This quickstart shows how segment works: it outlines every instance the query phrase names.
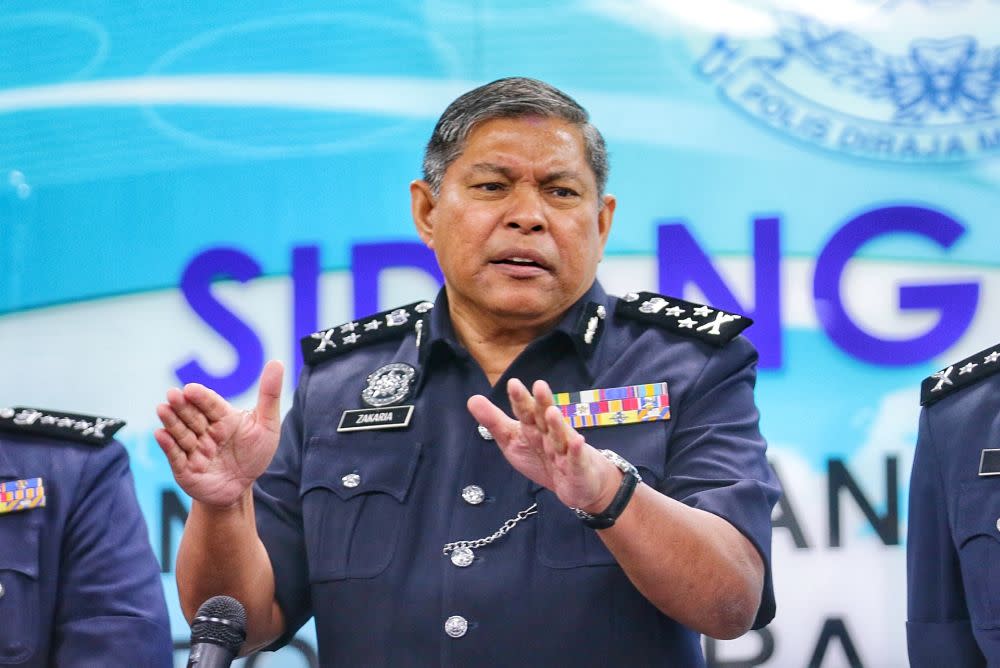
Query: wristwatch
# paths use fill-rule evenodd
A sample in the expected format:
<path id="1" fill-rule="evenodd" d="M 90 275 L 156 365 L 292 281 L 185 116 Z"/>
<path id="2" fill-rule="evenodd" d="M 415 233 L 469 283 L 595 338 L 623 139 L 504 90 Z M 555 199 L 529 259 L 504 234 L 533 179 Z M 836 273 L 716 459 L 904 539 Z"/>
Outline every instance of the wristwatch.
<path id="1" fill-rule="evenodd" d="M 601 513 L 593 515 L 578 508 L 572 508 L 576 515 L 586 526 L 596 529 L 604 529 L 613 526 L 630 500 L 638 483 L 642 480 L 637 468 L 612 450 L 604 449 L 598 451 L 624 473 L 623 478 L 616 494 L 606 509 Z"/>

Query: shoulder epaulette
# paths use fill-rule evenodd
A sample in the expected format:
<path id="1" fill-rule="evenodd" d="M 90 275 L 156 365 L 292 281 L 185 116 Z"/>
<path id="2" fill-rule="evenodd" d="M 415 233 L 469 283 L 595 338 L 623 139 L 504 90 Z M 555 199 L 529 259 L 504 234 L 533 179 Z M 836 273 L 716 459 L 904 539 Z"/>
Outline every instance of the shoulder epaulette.
<path id="1" fill-rule="evenodd" d="M 106 445 L 112 441 L 116 432 L 125 424 L 125 420 L 25 407 L 12 408 L 0 408 L 0 431 L 47 436 L 87 443 L 93 445 Z"/>
<path id="2" fill-rule="evenodd" d="M 312 365 L 361 347 L 401 336 L 412 330 L 423 314 L 433 308 L 433 303 L 428 301 L 420 301 L 382 312 L 354 321 L 316 332 L 302 339 L 301 344 L 304 363 Z"/>
<path id="3" fill-rule="evenodd" d="M 997 344 L 947 367 L 923 380 L 921 387 L 921 405 L 929 405 L 954 392 L 974 384 L 1000 370 L 1000 344 Z"/>
<path id="4" fill-rule="evenodd" d="M 699 339 L 721 347 L 730 341 L 754 322 L 748 317 L 671 297 L 648 292 L 628 293 L 616 304 L 616 314 L 628 318 L 650 323 L 681 335 Z"/>

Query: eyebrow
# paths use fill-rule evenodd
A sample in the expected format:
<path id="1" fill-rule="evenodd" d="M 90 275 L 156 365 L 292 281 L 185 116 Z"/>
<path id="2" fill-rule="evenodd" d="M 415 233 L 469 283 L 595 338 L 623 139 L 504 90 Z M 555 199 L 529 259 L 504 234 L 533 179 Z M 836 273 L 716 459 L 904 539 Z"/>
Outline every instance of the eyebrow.
<path id="1" fill-rule="evenodd" d="M 472 164 L 471 169 L 477 172 L 486 172 L 501 175 L 509 180 L 514 180 L 514 173 L 510 168 L 494 163 L 483 162 Z M 578 181 L 582 181 L 577 171 L 570 170 L 565 170 L 550 173 L 541 179 L 541 184 L 546 184 L 563 179 L 572 179 Z"/>

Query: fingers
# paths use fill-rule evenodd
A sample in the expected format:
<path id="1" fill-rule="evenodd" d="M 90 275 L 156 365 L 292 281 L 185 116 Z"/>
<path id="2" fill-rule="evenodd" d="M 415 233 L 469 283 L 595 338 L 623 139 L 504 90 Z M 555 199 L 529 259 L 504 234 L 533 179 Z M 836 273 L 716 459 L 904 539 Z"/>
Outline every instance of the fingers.
<path id="1" fill-rule="evenodd" d="M 535 407 L 534 407 L 536 424 L 542 425 L 542 430 L 547 431 L 545 415 L 548 408 L 554 405 L 554 399 L 551 391 L 547 383 L 543 380 L 536 380 L 533 386 L 532 390 Z"/>
<path id="2" fill-rule="evenodd" d="M 548 455 L 552 458 L 566 454 L 567 450 L 567 440 L 570 435 L 577 433 L 566 425 L 560 410 L 554 404 L 554 398 L 548 384 L 542 380 L 537 380 L 533 385 L 532 391 L 533 407 L 536 422 L 543 435 L 543 445 Z"/>
<path id="3" fill-rule="evenodd" d="M 181 393 L 185 403 L 197 410 L 206 420 L 206 428 L 208 423 L 219 422 L 235 409 L 218 394 L 207 387 L 198 383 L 190 383 L 185 385 Z M 171 397 L 173 390 L 168 392 L 168 400 L 176 411 L 177 407 Z M 194 427 L 185 417 L 183 413 L 178 414 L 190 427 Z M 203 433 L 203 429 L 196 433 Z"/>
<path id="4" fill-rule="evenodd" d="M 484 396 L 480 395 L 473 395 L 467 402 L 467 408 L 478 423 L 490 431 L 499 446 L 504 449 L 513 438 L 518 427 L 517 422 L 509 417 L 500 409 Z"/>
<path id="5" fill-rule="evenodd" d="M 207 430 L 209 424 L 209 420 L 203 412 L 193 404 L 187 400 L 184 391 L 172 387 L 168 391 L 166 396 L 169 406 L 178 418 L 198 437 Z"/>
<path id="6" fill-rule="evenodd" d="M 535 399 L 519 379 L 511 378 L 507 384 L 507 389 L 512 411 L 515 417 L 523 427 L 529 427 L 544 431 L 544 422 L 538 419 L 539 415 L 536 411 L 536 404 Z"/>
<path id="7" fill-rule="evenodd" d="M 182 449 L 187 456 L 193 453 L 198 449 L 198 437 L 178 415 L 169 404 L 159 404 L 156 409 L 157 415 L 164 427 L 166 433 L 170 438 L 173 444 Z M 163 443 L 157 438 L 162 447 Z"/>
<path id="8" fill-rule="evenodd" d="M 544 413 L 544 419 L 547 425 L 546 448 L 551 450 L 554 454 L 565 455 L 573 469 L 579 469 L 583 463 L 582 453 L 585 442 L 584 437 L 567 423 L 557 406 L 549 406 Z"/>
<path id="9" fill-rule="evenodd" d="M 185 452 L 177 443 L 166 429 L 156 429 L 153 436 L 166 456 L 171 467 L 175 472 L 181 470 L 187 462 L 187 456 Z"/>
<path id="10" fill-rule="evenodd" d="M 260 379 L 256 412 L 258 420 L 267 428 L 272 431 L 277 431 L 280 426 L 280 399 L 284 367 L 278 360 L 271 360 L 265 366 Z"/>

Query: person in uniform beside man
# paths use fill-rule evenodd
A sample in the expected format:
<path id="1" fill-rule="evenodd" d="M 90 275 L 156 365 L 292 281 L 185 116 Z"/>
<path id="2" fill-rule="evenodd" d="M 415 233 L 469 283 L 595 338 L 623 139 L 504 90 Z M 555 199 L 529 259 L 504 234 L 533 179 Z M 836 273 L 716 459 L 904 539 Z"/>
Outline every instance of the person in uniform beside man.
<path id="1" fill-rule="evenodd" d="M 0 409 L 0 559 L 0 665 L 41 667 L 126 666 L 161 668 L 172 666 L 172 643 L 159 566 L 150 547 L 146 525 L 137 502 L 126 450 L 112 438 L 125 422 L 115 419 L 21 407 Z"/>
<path id="2" fill-rule="evenodd" d="M 1000 666 L 1000 372 L 1000 345 L 995 345 L 937 372 L 923 381 L 921 397 L 922 409 L 910 483 L 907 550 L 908 601 L 907 632 L 909 658 L 913 667 L 968 666 Z"/>
<path id="3" fill-rule="evenodd" d="M 595 279 L 617 202 L 604 192 L 608 169 L 605 143 L 584 109 L 563 92 L 535 79 L 507 78 L 480 87 L 457 98 L 439 119 L 425 153 L 424 178 L 410 184 L 412 213 L 419 236 L 435 253 L 446 282 L 435 301 L 416 302 L 318 332 L 303 340 L 305 366 L 289 414 L 280 422 L 281 365 L 270 361 L 263 371 L 255 410 L 239 412 L 201 384 L 171 389 L 157 410 L 165 428 L 155 433 L 179 484 L 193 499 L 177 562 L 177 582 L 186 616 L 213 594 L 228 593 L 244 603 L 249 617 L 246 651 L 282 646 L 310 616 L 315 616 L 321 663 L 326 666 L 609 665 L 704 666 L 699 634 L 730 639 L 769 622 L 775 609 L 770 573 L 770 515 L 780 491 L 766 460 L 753 394 L 757 354 L 740 332 L 751 322 L 743 316 L 649 292 L 609 297 Z"/>

